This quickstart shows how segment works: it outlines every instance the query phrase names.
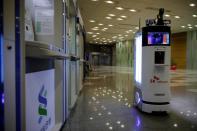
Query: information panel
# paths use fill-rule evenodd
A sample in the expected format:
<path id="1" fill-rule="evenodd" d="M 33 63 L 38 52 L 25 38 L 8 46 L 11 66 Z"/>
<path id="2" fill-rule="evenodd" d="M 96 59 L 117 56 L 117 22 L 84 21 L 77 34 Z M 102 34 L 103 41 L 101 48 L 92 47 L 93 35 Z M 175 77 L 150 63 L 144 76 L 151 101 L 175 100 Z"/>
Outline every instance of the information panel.
<path id="1" fill-rule="evenodd" d="M 53 35 L 54 33 L 54 11 L 51 9 L 36 9 L 35 14 L 35 30 L 36 34 L 45 35 Z"/>
<path id="2" fill-rule="evenodd" d="M 36 72 L 26 74 L 26 131 L 49 131 L 54 127 L 55 123 L 55 112 L 54 95 L 55 90 L 54 83 L 55 79 L 54 78 L 54 69 L 49 70 Z"/>

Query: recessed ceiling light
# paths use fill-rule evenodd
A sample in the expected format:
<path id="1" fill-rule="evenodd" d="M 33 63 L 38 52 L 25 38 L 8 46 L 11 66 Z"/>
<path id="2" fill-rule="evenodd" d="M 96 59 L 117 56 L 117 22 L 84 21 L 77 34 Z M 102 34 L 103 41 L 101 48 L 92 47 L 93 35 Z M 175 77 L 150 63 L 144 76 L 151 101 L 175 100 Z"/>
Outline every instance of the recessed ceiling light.
<path id="1" fill-rule="evenodd" d="M 189 6 L 193 7 L 196 6 L 194 3 L 190 3 Z"/>
<path id="2" fill-rule="evenodd" d="M 139 28 L 140 27 L 136 27 L 134 28 L 138 30 Z"/>
<path id="3" fill-rule="evenodd" d="M 97 25 L 101 26 L 104 24 L 100 23 Z"/>
<path id="4" fill-rule="evenodd" d="M 123 15 L 119 17 L 126 18 L 128 17 L 124 15 Z"/>
<path id="5" fill-rule="evenodd" d="M 195 13 L 194 15 L 192 15 L 195 19 L 197 16 Z"/>
<path id="6" fill-rule="evenodd" d="M 120 33 L 118 36 L 122 36 Z"/>
<path id="7" fill-rule="evenodd" d="M 94 20 L 89 20 L 89 22 L 94 23 L 96 21 Z"/>
<path id="8" fill-rule="evenodd" d="M 96 33 L 98 35 L 101 33 Z"/>
<path id="9" fill-rule="evenodd" d="M 116 15 L 114 14 L 108 14 L 109 16 L 114 17 Z"/>
<path id="10" fill-rule="evenodd" d="M 129 11 L 134 12 L 138 12 L 134 9 L 130 9 Z"/>
<path id="11" fill-rule="evenodd" d="M 127 31 L 132 32 L 134 30 L 129 30 Z"/>
<path id="12" fill-rule="evenodd" d="M 121 18 L 117 18 L 117 20 L 122 21 L 120 20 L 124 20 Z"/>
<path id="13" fill-rule="evenodd" d="M 163 15 L 166 17 L 170 17 L 170 15 L 168 14 Z"/>
<path id="14" fill-rule="evenodd" d="M 102 29 L 107 30 L 109 28 L 104 28 Z"/>
<path id="15" fill-rule="evenodd" d="M 110 24 L 107 26 L 111 27 L 114 25 Z"/>
<path id="16" fill-rule="evenodd" d="M 180 19 L 180 16 L 174 16 L 174 18 L 179 19 Z"/>
<path id="17" fill-rule="evenodd" d="M 113 19 L 110 17 L 104 17 L 107 19 Z"/>
<path id="18" fill-rule="evenodd" d="M 109 4 L 114 4 L 114 2 L 110 0 L 106 0 L 108 1 L 104 1 Z"/>
<path id="19" fill-rule="evenodd" d="M 196 27 L 197 27 L 197 25 L 193 25 Z"/>
<path id="20" fill-rule="evenodd" d="M 180 26 L 183 28 L 185 28 L 185 26 Z"/>
<path id="21" fill-rule="evenodd" d="M 124 8 L 120 7 L 116 7 L 116 9 L 120 10 L 124 10 Z"/>
<path id="22" fill-rule="evenodd" d="M 187 24 L 187 26 L 193 26 L 191 24 Z"/>
<path id="23" fill-rule="evenodd" d="M 98 0 L 90 0 L 96 2 L 96 1 L 100 1 Z"/>
<path id="24" fill-rule="evenodd" d="M 190 26 L 187 28 L 191 29 L 194 28 Z"/>

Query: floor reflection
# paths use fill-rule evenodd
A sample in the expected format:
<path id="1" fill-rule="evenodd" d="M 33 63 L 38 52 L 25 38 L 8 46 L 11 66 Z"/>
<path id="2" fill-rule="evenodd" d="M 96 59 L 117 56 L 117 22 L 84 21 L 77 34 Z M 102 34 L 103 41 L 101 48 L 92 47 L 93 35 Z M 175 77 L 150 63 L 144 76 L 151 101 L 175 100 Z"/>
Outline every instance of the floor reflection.
<path id="1" fill-rule="evenodd" d="M 197 91 L 196 93 L 197 85 L 197 71 L 193 71 L 179 70 L 171 72 L 171 92 L 172 96 L 171 105 L 171 112 L 168 114 L 151 114 L 143 113 L 133 107 L 133 73 L 131 68 L 109 67 L 98 67 L 89 75 L 85 81 L 83 90 L 78 100 L 76 108 L 65 126 L 64 131 L 105 131 L 109 130 L 120 131 L 159 131 L 166 130 L 170 131 L 173 130 L 184 131 L 197 130 Z"/>

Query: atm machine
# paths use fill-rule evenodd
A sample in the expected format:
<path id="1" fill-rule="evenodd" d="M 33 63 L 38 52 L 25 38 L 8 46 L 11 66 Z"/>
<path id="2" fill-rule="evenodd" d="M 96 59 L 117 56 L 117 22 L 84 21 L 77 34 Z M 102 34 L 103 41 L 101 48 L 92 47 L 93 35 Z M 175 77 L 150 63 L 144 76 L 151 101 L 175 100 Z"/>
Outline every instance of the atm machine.
<path id="1" fill-rule="evenodd" d="M 137 33 L 135 37 L 134 54 L 134 79 L 135 83 L 134 96 L 134 106 L 138 107 L 141 111 L 149 113 L 158 112 L 168 112 L 170 103 L 170 70 L 171 54 L 170 39 L 171 33 L 170 24 L 170 20 L 163 20 L 164 9 L 160 9 L 156 19 L 152 19 L 146 20 L 146 27 L 141 28 L 141 30 Z"/>

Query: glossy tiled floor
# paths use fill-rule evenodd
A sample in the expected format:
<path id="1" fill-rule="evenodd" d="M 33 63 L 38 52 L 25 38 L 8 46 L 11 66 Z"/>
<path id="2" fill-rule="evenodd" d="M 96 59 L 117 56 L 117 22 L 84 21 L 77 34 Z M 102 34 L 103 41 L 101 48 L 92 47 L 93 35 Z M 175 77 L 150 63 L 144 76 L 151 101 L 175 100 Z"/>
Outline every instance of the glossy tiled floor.
<path id="1" fill-rule="evenodd" d="M 171 112 L 168 114 L 150 114 L 142 113 L 132 106 L 133 96 L 133 75 L 132 70 L 128 68 L 108 67 L 100 67 L 95 69 L 87 78 L 84 84 L 84 88 L 78 100 L 76 108 L 62 131 L 106 131 L 110 130 L 117 131 L 171 131 L 175 130 L 178 131 L 188 131 L 192 130 L 197 131 L 197 71 L 193 71 L 179 70 L 171 72 L 171 89 L 172 93 L 171 108 Z"/>

